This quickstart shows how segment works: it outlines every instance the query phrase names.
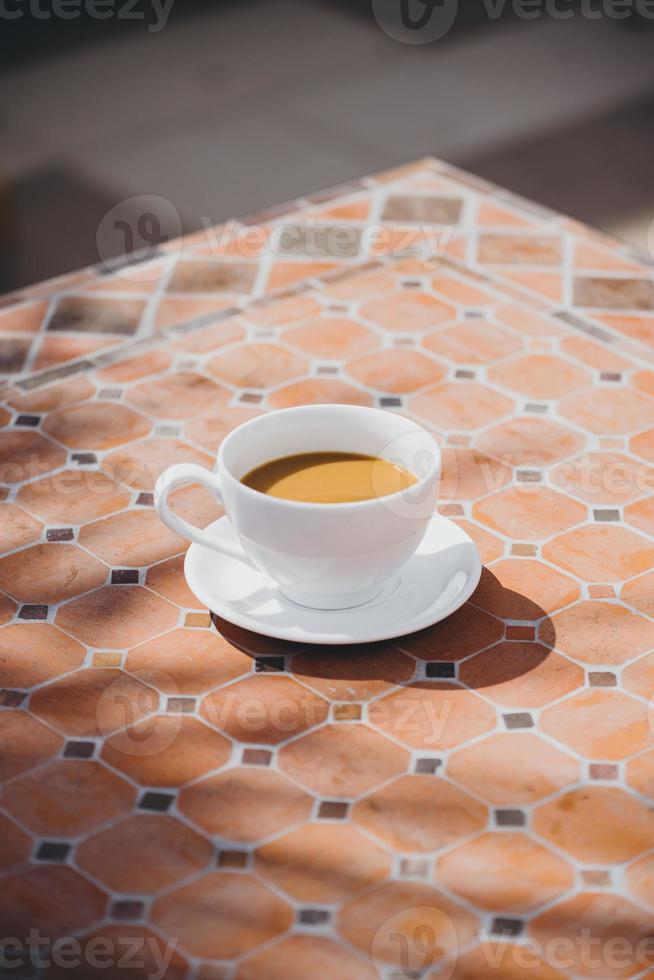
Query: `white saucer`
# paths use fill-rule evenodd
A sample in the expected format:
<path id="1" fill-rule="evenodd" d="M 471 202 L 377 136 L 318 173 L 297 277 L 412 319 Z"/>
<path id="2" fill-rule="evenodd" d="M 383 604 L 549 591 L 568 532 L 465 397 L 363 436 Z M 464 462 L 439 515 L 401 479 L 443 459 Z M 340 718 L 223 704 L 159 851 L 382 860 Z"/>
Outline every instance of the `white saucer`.
<path id="1" fill-rule="evenodd" d="M 447 617 L 462 605 L 476 589 L 481 573 L 481 562 L 475 544 L 463 530 L 447 518 L 435 515 L 416 553 L 374 599 L 357 607 L 341 610 L 318 610 L 301 606 L 282 596 L 268 577 L 251 566 L 192 543 L 186 555 L 184 569 L 187 582 L 194 595 L 211 611 L 234 625 L 261 634 L 294 642 L 332 645 L 361 643 L 388 639 L 420 630 Z M 212 525 L 214 532 L 228 540 L 235 540 L 235 534 L 227 517 L 222 517 Z"/>

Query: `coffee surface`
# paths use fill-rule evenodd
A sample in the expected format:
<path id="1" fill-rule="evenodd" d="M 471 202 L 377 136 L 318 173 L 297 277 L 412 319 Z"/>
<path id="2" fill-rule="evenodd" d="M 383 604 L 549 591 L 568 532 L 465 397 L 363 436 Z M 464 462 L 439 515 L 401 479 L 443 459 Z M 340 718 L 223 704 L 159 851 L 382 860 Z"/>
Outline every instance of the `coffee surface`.
<path id="1" fill-rule="evenodd" d="M 294 455 L 273 460 L 257 467 L 244 476 L 241 483 L 265 494 L 293 501 L 317 503 L 340 503 L 360 501 L 388 495 L 402 490 L 416 483 L 416 477 L 403 467 L 382 458 L 343 452 L 316 452 Z"/>

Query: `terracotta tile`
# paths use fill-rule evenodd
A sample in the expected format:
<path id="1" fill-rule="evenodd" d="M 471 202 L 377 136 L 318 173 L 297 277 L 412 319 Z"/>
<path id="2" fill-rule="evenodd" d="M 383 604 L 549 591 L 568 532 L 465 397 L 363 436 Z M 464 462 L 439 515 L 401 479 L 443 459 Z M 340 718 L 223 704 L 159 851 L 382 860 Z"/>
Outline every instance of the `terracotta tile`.
<path id="1" fill-rule="evenodd" d="M 558 304 L 563 302 L 563 288 L 562 277 L 560 273 L 530 272 L 523 272 L 509 271 L 505 267 L 502 271 L 503 278 L 514 283 L 521 288 L 521 292 L 528 290 L 547 300 Z"/>
<path id="2" fill-rule="evenodd" d="M 11 484 L 21 482 L 28 479 L 33 480 L 42 474 L 63 465 L 66 460 L 66 451 L 34 431 L 26 430 L 0 431 L 0 484 Z"/>
<path id="3" fill-rule="evenodd" d="M 193 822 L 211 834 L 230 841 L 248 843 L 267 838 L 309 818 L 313 802 L 312 798 L 284 777 L 271 770 L 259 768 L 234 768 L 200 781 L 182 790 L 179 799 L 179 810 Z M 265 807 L 260 806 L 262 799 L 266 801 Z"/>
<path id="4" fill-rule="evenodd" d="M 261 414 L 259 410 L 237 407 L 221 409 L 219 414 L 214 413 L 197 417 L 185 425 L 184 430 L 185 437 L 211 453 L 215 453 L 223 439 L 235 428 L 245 422 Z"/>
<path id="5" fill-rule="evenodd" d="M 504 542 L 497 537 L 486 530 L 468 520 L 455 520 L 455 523 L 465 531 L 470 536 L 477 546 L 482 564 L 487 564 L 501 557 L 504 552 Z"/>
<path id="6" fill-rule="evenodd" d="M 561 350 L 576 359 L 583 365 L 595 368 L 601 371 L 622 371 L 630 368 L 633 364 L 610 348 L 583 337 L 566 337 L 560 341 Z"/>
<path id="7" fill-rule="evenodd" d="M 159 701 L 158 694 L 121 670 L 101 669 L 83 669 L 40 688 L 31 697 L 29 710 L 53 727 L 68 735 L 95 737 L 105 735 L 125 725 L 130 724 L 157 710 Z"/>
<path id="8" fill-rule="evenodd" d="M 8 375 L 20 373 L 24 368 L 27 356 L 30 350 L 30 340 L 29 336 L 4 336 L 0 333 L 0 373 L 4 375 Z"/>
<path id="9" fill-rule="evenodd" d="M 397 286 L 397 282 L 394 276 L 388 270 L 379 268 L 369 272 L 355 272 L 333 282 L 326 281 L 323 285 L 323 290 L 326 295 L 337 300 L 356 300 L 385 293 L 393 292 Z"/>
<path id="10" fill-rule="evenodd" d="M 452 225 L 458 222 L 462 206 L 462 200 L 455 198 L 428 196 L 397 195 L 390 196 L 386 201 L 382 215 L 382 221 L 409 222 Z"/>
<path id="11" fill-rule="evenodd" d="M 653 572 L 635 579 L 624 585 L 622 589 L 621 596 L 623 600 L 633 606 L 638 610 L 650 616 L 654 616 L 654 572 Z"/>
<path id="12" fill-rule="evenodd" d="M 45 301 L 21 304 L 8 309 L 0 314 L 0 333 L 20 333 L 33 334 L 37 332 L 41 326 L 49 304 Z"/>
<path id="13" fill-rule="evenodd" d="M 337 359 L 347 359 L 379 345 L 380 341 L 375 333 L 352 320 L 342 317 L 321 316 L 283 331 L 282 336 L 289 345 L 314 358 Z"/>
<path id="14" fill-rule="evenodd" d="M 636 791 L 650 798 L 654 796 L 654 750 L 650 750 L 628 763 L 627 768 L 627 781 L 628 785 L 633 787 Z"/>
<path id="15" fill-rule="evenodd" d="M 105 744 L 101 756 L 112 766 L 120 770 L 142 785 L 162 787 L 173 787 L 182 785 L 225 763 L 230 756 L 231 746 L 225 738 L 195 718 L 176 715 L 153 717 L 112 736 Z"/>
<path id="16" fill-rule="evenodd" d="M 496 313 L 497 318 L 503 323 L 517 331 L 531 337 L 542 336 L 549 338 L 560 335 L 565 332 L 561 323 L 555 319 L 544 316 L 527 307 L 512 305 L 506 305 L 499 308 Z"/>
<path id="17" fill-rule="evenodd" d="M 18 411 L 43 413 L 85 400 L 93 395 L 95 388 L 83 376 L 69 378 L 59 384 L 49 385 L 41 390 L 30 391 L 12 398 L 7 402 Z"/>
<path id="18" fill-rule="evenodd" d="M 642 463 L 638 463 L 622 453 L 610 452 L 590 452 L 563 464 L 555 469 L 551 476 L 554 487 L 595 505 L 602 504 L 623 504 L 644 494 L 654 492 L 654 470 Z"/>
<path id="19" fill-rule="evenodd" d="M 199 374 L 180 372 L 174 374 L 166 375 L 156 380 L 144 381 L 130 388 L 126 396 L 127 401 L 150 417 L 165 419 L 187 419 L 193 417 L 202 411 L 216 411 L 227 403 L 230 397 L 229 392 Z"/>
<path id="20" fill-rule="evenodd" d="M 477 907 L 502 912 L 525 912 L 552 901 L 572 887 L 574 880 L 573 867 L 522 833 L 486 833 L 451 850 L 437 861 L 436 880 Z"/>
<path id="21" fill-rule="evenodd" d="M 86 549 L 111 566 L 140 567 L 149 565 L 186 550 L 187 541 L 166 528 L 154 511 L 131 510 L 115 515 L 87 525 L 80 530 L 79 542 Z"/>
<path id="22" fill-rule="evenodd" d="M 193 293 L 233 293 L 250 294 L 256 277 L 257 266 L 255 262 L 233 261 L 193 262 L 179 261 L 167 286 L 168 292 Z"/>
<path id="23" fill-rule="evenodd" d="M 179 439 L 167 438 L 152 438 L 133 446 L 119 450 L 105 457 L 103 464 L 105 470 L 114 479 L 138 490 L 151 490 L 160 474 L 169 466 L 182 462 L 193 462 L 212 468 L 214 460 L 210 455 L 192 447 L 187 443 Z"/>
<path id="24" fill-rule="evenodd" d="M 484 432 L 477 440 L 478 448 L 496 457 L 508 465 L 526 465 L 545 466 L 571 455 L 583 447 L 584 439 L 578 434 L 552 421 L 536 418 L 517 418 L 502 423 Z"/>
<path id="25" fill-rule="evenodd" d="M 131 810 L 135 799 L 135 789 L 96 761 L 78 761 L 72 760 L 55 760 L 47 766 L 22 776 L 5 787 L 2 804 L 36 834 L 46 837 L 74 837 Z"/>
<path id="26" fill-rule="evenodd" d="M 124 338 L 117 336 L 88 336 L 81 334 L 72 336 L 57 336 L 45 335 L 38 348 L 37 353 L 32 365 L 32 371 L 42 371 L 71 361 L 93 356 L 102 352 L 116 347 L 123 342 Z"/>
<path id="27" fill-rule="evenodd" d="M 409 760 L 407 752 L 365 726 L 358 724 L 353 726 L 345 725 L 328 725 L 310 732 L 280 749 L 278 755 L 279 768 L 297 782 L 324 797 L 334 796 L 343 797 L 358 796 L 391 777 L 406 770 Z"/>
<path id="28" fill-rule="evenodd" d="M 639 659 L 625 668 L 622 674 L 622 685 L 625 689 L 646 699 L 649 700 L 654 698 L 654 653 L 651 653 L 646 656 Z"/>
<path id="29" fill-rule="evenodd" d="M 24 862 L 28 859 L 33 848 L 32 839 L 4 814 L 0 812 L 0 869 L 3 873 Z"/>
<path id="30" fill-rule="evenodd" d="M 108 299 L 98 297 L 76 296 L 70 296 L 60 299 L 48 324 L 48 331 L 60 331 L 99 334 L 131 335 L 135 333 L 146 304 L 141 300 L 126 300 L 114 298 Z"/>
<path id="31" fill-rule="evenodd" d="M 19 502 L 28 510 L 50 523 L 59 523 L 63 525 L 77 525 L 113 513 L 126 507 L 130 501 L 130 495 L 101 470 L 79 470 L 67 469 L 22 487 L 18 495 Z"/>
<path id="32" fill-rule="evenodd" d="M 177 629 L 136 647 L 129 652 L 125 662 L 125 668 L 141 680 L 167 694 L 176 695 L 198 694 L 223 684 L 251 670 L 251 660 L 228 643 L 217 632 Z"/>
<path id="33" fill-rule="evenodd" d="M 549 909 L 532 921 L 529 931 L 541 948 L 554 948 L 557 944 L 565 953 L 559 956 L 571 974 L 601 978 L 620 978 L 633 975 L 645 965 L 651 965 L 651 915 L 623 898 L 602 892 L 580 894 L 565 900 Z"/>
<path id="34" fill-rule="evenodd" d="M 293 915 L 291 907 L 250 876 L 239 873 L 213 872 L 158 899 L 153 906 L 151 917 L 153 924 L 165 934 L 178 937 L 181 947 L 193 955 L 210 959 L 230 959 L 243 954 L 285 932 L 292 925 Z"/>
<path id="35" fill-rule="evenodd" d="M 651 734 L 648 718 L 647 706 L 620 691 L 598 688 L 579 692 L 571 698 L 549 708 L 541 715 L 540 726 L 542 730 L 586 757 L 599 760 L 619 760 L 647 747 L 651 741 Z"/>
<path id="36" fill-rule="evenodd" d="M 625 508 L 624 515 L 625 522 L 654 537 L 654 495 L 643 500 L 632 504 Z"/>
<path id="37" fill-rule="evenodd" d="M 63 744 L 62 738 L 22 710 L 2 710 L 2 725 L 0 733 L 0 780 L 5 781 L 42 763 L 58 752 Z"/>
<path id="38" fill-rule="evenodd" d="M 394 644 L 421 660 L 438 660 L 457 661 L 495 642 L 504 636 L 504 624 L 467 602 L 461 609 L 434 626 L 410 635 L 394 640 Z"/>
<path id="39" fill-rule="evenodd" d="M 332 903 L 344 901 L 386 879 L 391 871 L 389 856 L 351 826 L 315 823 L 306 825 L 260 847 L 255 853 L 255 868 L 262 877 L 298 901 L 314 903 Z"/>
<path id="40" fill-rule="evenodd" d="M 453 747 L 493 729 L 496 721 L 495 710 L 475 695 L 457 685 L 443 682 L 419 682 L 408 688 L 404 688 L 372 704 L 369 709 L 370 722 L 397 739 L 415 748 L 428 748 L 435 752 Z"/>
<path id="41" fill-rule="evenodd" d="M 411 411 L 435 425 L 440 430 L 451 430 L 458 431 L 472 429 L 487 425 L 509 413 L 513 406 L 512 400 L 476 382 L 446 382 L 412 398 L 410 403 Z"/>
<path id="42" fill-rule="evenodd" d="M 375 980 L 378 975 L 368 963 L 330 939 L 318 936 L 294 935 L 245 959 L 237 967 L 236 980 L 269 980 L 273 977 L 282 977 L 286 980 L 327 980 Z"/>
<path id="43" fill-rule="evenodd" d="M 648 346 L 652 347 L 652 329 L 654 321 L 651 316 L 644 316 L 601 315 L 597 313 L 593 313 L 593 319 L 598 320 L 628 337 L 643 343 Z"/>
<path id="44" fill-rule="evenodd" d="M 119 893 L 147 894 L 169 886 L 206 868 L 211 860 L 214 849 L 208 840 L 172 817 L 142 813 L 133 815 L 85 840 L 76 850 L 76 861 L 80 868 L 108 887 Z"/>
<path id="45" fill-rule="evenodd" d="M 311 296 L 301 294 L 284 299 L 272 299 L 260 306 L 254 306 L 247 311 L 247 319 L 260 326 L 274 327 L 279 325 L 283 326 L 294 321 L 303 320 L 320 313 L 321 305 Z"/>
<path id="46" fill-rule="evenodd" d="M 43 424 L 43 429 L 64 445 L 77 449 L 91 450 L 93 449 L 106 450 L 132 441 L 148 434 L 152 424 L 140 415 L 120 404 L 96 402 L 67 408 L 51 413 Z"/>
<path id="47" fill-rule="evenodd" d="M 442 468 L 439 497 L 448 500 L 468 500 L 475 499 L 497 490 L 506 485 L 511 480 L 511 469 L 500 462 L 474 449 L 462 448 L 453 449 L 445 447 L 441 450 L 442 460 Z"/>
<path id="48" fill-rule="evenodd" d="M 626 529 L 604 525 L 592 525 L 570 531 L 555 538 L 544 546 L 543 555 L 548 560 L 588 581 L 612 582 L 625 580 L 651 568 L 654 561 L 654 549 L 646 540 Z"/>
<path id="49" fill-rule="evenodd" d="M 67 544 L 40 544 L 15 553 L 0 561 L 0 587 L 20 601 L 30 603 L 55 603 L 96 588 L 106 581 L 108 573 L 107 567 L 76 546 Z"/>
<path id="50" fill-rule="evenodd" d="M 591 375 L 585 370 L 555 356 L 544 354 L 531 354 L 491 366 L 488 370 L 488 376 L 491 381 L 512 391 L 538 399 L 557 399 L 579 388 L 588 386 L 592 380 Z"/>
<path id="51" fill-rule="evenodd" d="M 460 748 L 450 756 L 447 765 L 447 773 L 449 777 L 495 805 L 518 805 L 531 803 L 577 781 L 579 777 L 579 763 L 534 734 L 526 732 L 495 733 L 471 745 Z"/>
<path id="52" fill-rule="evenodd" d="M 651 402 L 643 395 L 625 388 L 599 387 L 590 391 L 581 392 L 568 396 L 559 404 L 559 413 L 590 432 L 602 435 L 626 433 L 642 428 L 643 420 L 651 419 L 652 407 Z"/>
<path id="53" fill-rule="evenodd" d="M 607 309 L 642 310 L 649 310 L 654 309 L 654 284 L 647 279 L 625 278 L 593 277 L 579 276 L 574 279 L 574 304 L 578 306 L 595 307 Z"/>
<path id="54" fill-rule="evenodd" d="M 636 657 L 654 647 L 654 623 L 630 611 L 620 604 L 596 601 L 588 601 L 579 603 L 554 616 L 550 625 L 546 623 L 541 626 L 541 637 L 556 644 L 557 648 L 575 659 L 594 664 L 621 664 Z"/>
<path id="55" fill-rule="evenodd" d="M 654 463 L 654 427 L 631 439 L 629 445 L 630 450 L 637 455 Z"/>
<path id="56" fill-rule="evenodd" d="M 158 349 L 154 349 L 120 361 L 102 369 L 97 372 L 97 377 L 107 383 L 116 383 L 120 384 L 134 381 L 147 376 L 165 371 L 172 364 L 172 358 L 168 352 Z"/>
<path id="57" fill-rule="evenodd" d="M 155 592 L 172 602 L 185 608 L 197 609 L 202 608 L 200 602 L 191 592 L 186 583 L 183 570 L 185 555 L 180 555 L 154 565 L 148 571 L 146 577 L 146 585 Z"/>
<path id="58" fill-rule="evenodd" d="M 79 967 L 71 967 L 68 960 L 62 957 L 66 965 L 59 969 L 55 966 L 48 971 L 48 980 L 87 980 L 91 977 L 102 977 L 106 980 L 146 980 L 155 976 L 162 980 L 186 980 L 189 973 L 189 965 L 173 944 L 162 938 L 143 925 L 132 925 L 122 922 L 116 925 L 105 925 L 81 938 L 81 963 Z M 94 970 L 90 965 L 93 961 L 103 964 Z"/>
<path id="59" fill-rule="evenodd" d="M 304 381 L 300 381 L 272 393 L 267 400 L 272 408 L 283 408 L 306 404 L 321 404 L 325 403 L 352 404 L 368 406 L 373 406 L 373 398 L 367 393 L 336 379 L 309 379 Z"/>
<path id="60" fill-rule="evenodd" d="M 503 706 L 519 708 L 540 707 L 583 685 L 584 671 L 541 644 L 533 643 L 507 642 L 498 644 L 461 665 L 459 676 L 461 681 L 472 688 L 481 690 L 485 696 Z"/>
<path id="61" fill-rule="evenodd" d="M 347 364 L 346 371 L 360 383 L 377 390 L 397 394 L 405 394 L 441 380 L 446 374 L 445 368 L 430 358 L 414 351 L 385 350 L 359 357 Z"/>
<path id="62" fill-rule="evenodd" d="M 165 330 L 194 319 L 206 316 L 212 313 L 220 311 L 233 305 L 233 299 L 228 297 L 214 297 L 190 298 L 185 296 L 175 297 L 168 295 L 159 301 L 155 317 L 154 324 L 156 330 Z"/>
<path id="63" fill-rule="evenodd" d="M 131 647 L 175 626 L 179 616 L 179 609 L 144 588 L 135 586 L 108 586 L 65 604 L 57 614 L 56 623 L 87 644 L 98 647 L 118 648 Z"/>
<path id="64" fill-rule="evenodd" d="M 236 316 L 232 315 L 219 320 L 216 324 L 202 328 L 182 333 L 180 337 L 172 342 L 170 346 L 171 350 L 197 355 L 214 352 L 220 348 L 240 340 L 245 336 L 245 326 Z"/>
<path id="65" fill-rule="evenodd" d="M 524 487 L 514 486 L 475 503 L 472 512 L 475 518 L 515 540 L 542 540 L 550 537 L 558 531 L 582 522 L 587 517 L 587 507 L 545 487 Z"/>
<path id="66" fill-rule="evenodd" d="M 13 504 L 3 504 L 0 508 L 0 552 L 7 552 L 23 546 L 39 538 L 44 526 L 19 507 Z"/>
<path id="67" fill-rule="evenodd" d="M 0 914 L 7 936 L 29 937 L 37 922 L 40 935 L 47 936 L 50 941 L 66 937 L 100 919 L 106 909 L 107 895 L 68 866 L 41 865 L 23 870 L 5 878 L 0 893 Z"/>
<path id="68" fill-rule="evenodd" d="M 201 710 L 203 717 L 238 743 L 276 744 L 322 723 L 327 717 L 329 710 L 327 702 L 286 676 L 252 675 L 212 694 L 203 700 Z"/>
<path id="69" fill-rule="evenodd" d="M 308 369 L 308 363 L 305 359 L 271 344 L 250 344 L 231 350 L 212 359 L 206 366 L 208 373 L 237 387 L 248 388 L 263 388 L 274 387 L 306 373 Z"/>
<path id="70" fill-rule="evenodd" d="M 481 580 L 471 600 L 476 605 L 500 618 L 523 620 L 536 620 L 572 602 L 579 597 L 579 587 L 573 580 L 539 561 L 531 559 L 508 558 L 497 562 L 482 570 Z"/>
<path id="71" fill-rule="evenodd" d="M 337 268 L 339 264 L 332 262 L 278 261 L 273 264 L 266 286 L 267 291 L 282 289 L 309 278 L 321 276 Z"/>
<path id="72" fill-rule="evenodd" d="M 584 863 L 614 863 L 626 861 L 651 847 L 654 819 L 651 808 L 621 788 L 595 785 L 572 790 L 537 809 L 533 816 L 533 827 L 536 833 Z"/>
<path id="73" fill-rule="evenodd" d="M 428 335 L 422 341 L 422 345 L 439 357 L 458 363 L 472 365 L 482 365 L 519 352 L 523 346 L 521 340 L 491 323 L 480 321 L 462 321 L 451 326 Z"/>
<path id="74" fill-rule="evenodd" d="M 532 980 L 564 980 L 565 974 L 545 963 L 534 950 L 525 945 L 512 944 L 503 938 L 501 941 L 491 941 L 487 944 L 482 944 L 457 959 L 453 974 L 451 965 L 445 966 L 442 972 L 435 973 L 430 980 L 457 980 L 524 980 L 525 974 Z"/>
<path id="75" fill-rule="evenodd" d="M 650 854 L 638 860 L 627 869 L 626 874 L 627 886 L 634 897 L 642 902 L 646 905 L 652 905 L 654 893 L 654 855 Z"/>
<path id="76" fill-rule="evenodd" d="M 476 920 L 472 914 L 432 888 L 419 882 L 391 882 L 373 889 L 364 896 L 356 898 L 341 908 L 338 923 L 339 932 L 347 941 L 380 964 L 390 964 L 401 967 L 403 971 L 425 967 L 425 947 L 416 940 L 419 935 L 428 934 L 433 941 L 427 955 L 431 965 L 436 966 L 440 957 L 456 954 L 459 948 L 468 944 L 475 934 Z M 403 942 L 397 937 L 405 937 Z"/>
<path id="77" fill-rule="evenodd" d="M 419 775 L 407 775 L 399 778 L 356 803 L 352 811 L 352 821 L 396 851 L 405 852 L 432 852 L 486 828 L 488 816 L 486 808 L 474 798 L 441 778 L 426 778 Z M 433 820 L 436 813 L 440 814 L 438 820 Z"/>
<path id="78" fill-rule="evenodd" d="M 318 647 L 309 649 L 293 658 L 292 669 L 294 674 L 325 697 L 338 701 L 365 701 L 412 677 L 415 672 L 415 662 L 388 644 L 366 644 L 358 646 L 332 648 Z"/>
<path id="79" fill-rule="evenodd" d="M 432 281 L 432 287 L 443 296 L 457 303 L 474 306 L 485 305 L 496 302 L 491 294 L 460 280 L 454 278 L 441 270 L 438 275 Z"/>
<path id="80" fill-rule="evenodd" d="M 360 310 L 360 316 L 366 320 L 394 333 L 409 332 L 413 333 L 423 331 L 455 318 L 456 308 L 427 294 L 402 292 L 366 303 Z"/>
<path id="81" fill-rule="evenodd" d="M 559 265 L 562 258 L 560 241 L 559 236 L 506 234 L 487 234 L 480 235 L 479 242 L 478 260 L 482 263 L 490 263 L 504 265 L 531 265 L 535 266 L 550 265 Z"/>

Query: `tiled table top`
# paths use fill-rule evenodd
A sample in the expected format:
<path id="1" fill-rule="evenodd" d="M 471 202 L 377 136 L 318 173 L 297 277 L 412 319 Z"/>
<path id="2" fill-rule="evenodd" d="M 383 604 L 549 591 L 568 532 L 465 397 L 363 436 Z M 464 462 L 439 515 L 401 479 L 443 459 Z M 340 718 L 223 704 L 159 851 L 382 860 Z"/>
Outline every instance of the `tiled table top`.
<path id="1" fill-rule="evenodd" d="M 243 241 L 189 240 L 162 276 L 148 274 L 163 257 L 125 278 L 87 273 L 28 291 L 5 305 L 0 324 L 16 372 L 1 409 L 0 598 L 0 936 L 79 939 L 85 962 L 44 976 L 147 977 L 163 952 L 168 980 L 442 980 L 654 976 L 654 571 L 654 281 L 652 270 L 615 242 L 432 161 L 425 161 L 241 225 L 261 235 L 258 255 L 243 258 Z M 161 526 L 152 509 L 151 486 L 163 467 L 186 458 L 208 465 L 224 433 L 259 411 L 313 401 L 347 401 L 405 413 L 433 429 L 445 454 L 440 508 L 476 538 L 486 568 L 471 602 L 444 624 L 390 643 L 350 649 L 297 648 L 212 622 L 184 585 L 183 541 Z M 179 513 L 205 524 L 219 512 L 201 490 L 189 487 L 175 494 Z M 111 970 L 89 964 L 94 936 L 109 940 Z M 131 941 L 147 961 L 140 969 L 117 966 Z"/>

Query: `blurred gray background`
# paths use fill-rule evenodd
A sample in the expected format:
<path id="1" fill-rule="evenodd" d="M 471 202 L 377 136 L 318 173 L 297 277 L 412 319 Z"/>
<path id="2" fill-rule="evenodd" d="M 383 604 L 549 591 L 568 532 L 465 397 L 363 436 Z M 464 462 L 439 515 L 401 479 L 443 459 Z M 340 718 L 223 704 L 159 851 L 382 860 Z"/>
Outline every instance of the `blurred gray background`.
<path id="1" fill-rule="evenodd" d="M 145 193 L 161 195 L 175 204 L 186 230 L 246 212 L 425 155 L 436 155 L 643 246 L 654 214 L 654 29 L 636 18 L 618 22 L 607 17 L 521 20 L 506 6 L 502 19 L 490 21 L 481 3 L 462 4 L 455 28 L 442 40 L 423 46 L 392 41 L 378 26 L 366 0 L 250 0 L 202 2 L 175 0 L 167 26 L 151 33 L 146 21 L 35 20 L 30 14 L 0 24 L 0 288 L 4 291 L 97 261 L 96 230 L 103 215 L 122 198 Z"/>

